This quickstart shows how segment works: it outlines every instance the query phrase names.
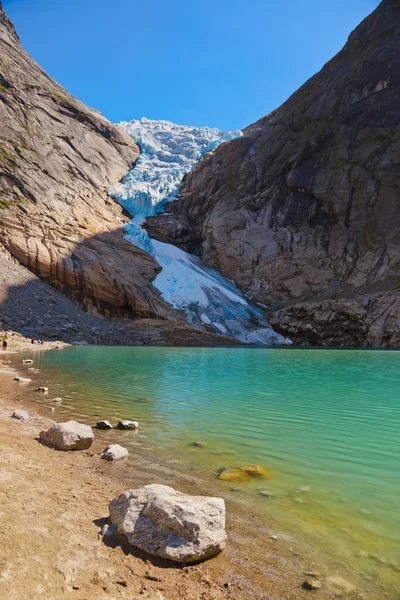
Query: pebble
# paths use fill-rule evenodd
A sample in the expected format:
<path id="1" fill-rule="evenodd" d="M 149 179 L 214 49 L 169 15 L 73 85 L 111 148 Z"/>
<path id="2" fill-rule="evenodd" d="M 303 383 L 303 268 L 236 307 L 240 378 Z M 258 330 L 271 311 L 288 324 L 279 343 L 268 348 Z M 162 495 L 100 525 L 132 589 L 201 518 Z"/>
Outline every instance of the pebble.
<path id="1" fill-rule="evenodd" d="M 261 496 L 266 497 L 271 497 L 272 495 L 269 491 L 265 490 L 261 490 L 260 493 Z"/>
<path id="2" fill-rule="evenodd" d="M 274 540 L 278 540 L 278 536 L 274 535 L 272 535 L 271 534 L 270 539 Z"/>
<path id="3" fill-rule="evenodd" d="M 47 393 L 48 391 L 48 387 L 45 387 L 41 386 L 37 388 L 36 387 L 35 392 L 40 392 Z"/>
<path id="4" fill-rule="evenodd" d="M 29 420 L 29 416 L 27 412 L 23 410 L 17 410 L 13 412 L 12 417 L 12 418 L 23 421 L 27 421 Z"/>
<path id="5" fill-rule="evenodd" d="M 317 590 L 322 588 L 322 582 L 316 579 L 310 579 L 312 580 L 308 580 L 304 581 L 302 587 L 307 590 Z"/>
<path id="6" fill-rule="evenodd" d="M 31 382 L 31 379 L 18 376 L 13 379 L 16 381 L 22 383 L 27 383 Z"/>
<path id="7" fill-rule="evenodd" d="M 200 448 L 205 448 L 206 446 L 206 444 L 204 442 L 196 441 L 192 443 L 193 447 Z"/>
<path id="8" fill-rule="evenodd" d="M 243 488 L 239 487 L 235 487 L 231 488 L 232 493 L 233 492 L 237 492 L 242 491 Z"/>
<path id="9" fill-rule="evenodd" d="M 53 402 L 59 403 L 62 402 L 62 398 L 58 397 L 57 397 L 53 399 Z"/>
<path id="10" fill-rule="evenodd" d="M 311 491 L 311 487 L 307 486 L 300 486 L 297 491 L 304 493 L 310 492 Z"/>

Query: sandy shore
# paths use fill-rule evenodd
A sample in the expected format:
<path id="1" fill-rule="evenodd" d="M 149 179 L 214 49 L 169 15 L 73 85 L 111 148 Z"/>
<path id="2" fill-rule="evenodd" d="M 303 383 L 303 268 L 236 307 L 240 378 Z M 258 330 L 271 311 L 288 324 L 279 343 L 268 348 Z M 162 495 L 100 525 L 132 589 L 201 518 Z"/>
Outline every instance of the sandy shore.
<path id="1" fill-rule="evenodd" d="M 249 546 L 249 522 L 244 518 L 232 527 L 231 514 L 233 507 L 228 504 L 228 542 L 226 550 L 217 557 L 199 565 L 182 567 L 171 562 L 155 559 L 129 546 L 123 537 L 108 539 L 102 537 L 100 532 L 108 516 L 108 502 L 128 487 L 118 475 L 118 465 L 104 465 L 97 454 L 106 446 L 106 432 L 97 432 L 95 441 L 90 450 L 81 452 L 60 452 L 39 444 L 38 439 L 39 430 L 50 427 L 51 421 L 38 413 L 27 398 L 27 386 L 14 381 L 15 371 L 7 361 L 7 353 L 2 353 L 0 367 L 0 485 L 2 526 L 0 530 L 0 598 L 7 600 L 75 598 L 79 600 L 89 599 L 142 598 L 162 600 L 217 600 L 227 598 L 237 600 L 285 600 L 309 598 L 363 598 L 358 593 L 344 594 L 325 586 L 317 591 L 305 591 L 302 586 L 312 562 L 299 566 L 295 548 L 262 532 L 253 535 Z M 16 407 L 29 410 L 30 420 L 26 423 L 10 418 Z M 129 487 L 139 487 L 143 482 L 143 475 L 138 472 L 137 481 L 130 482 Z M 19 349 L 32 351 L 21 339 Z M 21 373 L 27 375 L 21 359 Z"/>

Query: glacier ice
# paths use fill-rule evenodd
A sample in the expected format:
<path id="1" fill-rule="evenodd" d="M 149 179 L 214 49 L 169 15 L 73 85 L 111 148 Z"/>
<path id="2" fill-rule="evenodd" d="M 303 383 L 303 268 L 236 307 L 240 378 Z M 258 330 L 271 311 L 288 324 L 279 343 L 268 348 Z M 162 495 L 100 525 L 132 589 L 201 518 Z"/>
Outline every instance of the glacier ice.
<path id="1" fill-rule="evenodd" d="M 221 131 L 212 128 L 183 126 L 164 121 L 157 121 L 144 118 L 119 124 L 139 143 L 141 153 L 133 169 L 127 173 L 122 182 L 110 188 L 110 195 L 128 211 L 133 219 L 125 227 L 127 240 L 148 252 L 162 268 L 153 283 L 164 299 L 176 308 L 184 311 L 188 322 L 212 328 L 216 333 L 226 335 L 247 343 L 258 344 L 287 344 L 291 342 L 276 333 L 269 325 L 262 310 L 248 302 L 236 286 L 222 276 L 219 272 L 204 265 L 201 260 L 172 245 L 151 239 L 142 225 L 146 217 L 163 210 L 166 203 L 174 199 L 183 178 L 206 152 L 213 151 L 219 144 L 242 135 L 240 131 Z"/>

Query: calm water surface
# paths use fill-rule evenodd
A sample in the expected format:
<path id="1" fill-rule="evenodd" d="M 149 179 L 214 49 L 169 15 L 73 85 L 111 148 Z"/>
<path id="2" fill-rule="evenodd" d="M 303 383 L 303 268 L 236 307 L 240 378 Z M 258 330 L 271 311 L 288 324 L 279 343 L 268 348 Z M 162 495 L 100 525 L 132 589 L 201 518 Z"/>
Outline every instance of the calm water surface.
<path id="1" fill-rule="evenodd" d="M 140 446 L 182 473 L 194 468 L 207 490 L 237 497 L 281 522 L 287 534 L 312 536 L 313 542 L 327 546 L 332 553 L 354 557 L 356 566 L 369 572 L 382 571 L 393 582 L 399 577 L 400 551 L 400 352 L 338 350 L 157 348 L 143 347 L 131 348 L 85 347 L 45 353 L 38 359 L 41 381 L 51 384 L 51 394 L 42 401 L 50 406 L 59 386 L 65 400 L 57 411 L 56 420 L 67 415 L 91 423 L 103 417 L 115 423 L 120 417 L 140 420 L 140 433 L 110 431 L 110 441 Z M 248 463 L 267 465 L 273 471 L 270 481 L 253 480 L 236 484 L 219 481 L 216 475 L 223 466 L 236 467 Z M 205 448 L 193 448 L 193 441 L 204 442 Z M 238 492 L 230 491 L 234 485 L 243 488 Z M 263 490 L 270 492 L 271 497 L 261 496 Z"/>

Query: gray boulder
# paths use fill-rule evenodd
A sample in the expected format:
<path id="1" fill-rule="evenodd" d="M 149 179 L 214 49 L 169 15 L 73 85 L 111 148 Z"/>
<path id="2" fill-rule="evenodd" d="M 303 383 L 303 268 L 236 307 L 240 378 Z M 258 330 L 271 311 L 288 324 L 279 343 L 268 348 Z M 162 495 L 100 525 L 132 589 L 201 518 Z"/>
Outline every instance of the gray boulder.
<path id="1" fill-rule="evenodd" d="M 127 449 L 117 444 L 113 444 L 106 447 L 100 454 L 101 458 L 107 460 L 111 461 L 121 459 L 126 457 L 130 454 Z"/>
<path id="2" fill-rule="evenodd" d="M 102 420 L 96 423 L 96 428 L 102 430 L 106 430 L 111 429 L 113 428 L 111 424 L 108 420 Z"/>
<path id="3" fill-rule="evenodd" d="M 90 426 L 82 424 L 72 420 L 67 422 L 54 424 L 49 430 L 40 432 L 40 439 L 52 446 L 60 450 L 82 450 L 90 448 L 94 439 L 94 435 Z"/>
<path id="4" fill-rule="evenodd" d="M 29 415 L 26 411 L 22 410 L 17 410 L 13 412 L 12 417 L 13 418 L 18 420 L 27 421 L 29 420 Z"/>
<path id="5" fill-rule="evenodd" d="M 129 490 L 116 497 L 109 505 L 111 522 L 118 528 L 118 532 L 124 534 L 131 544 L 153 555 L 179 562 L 188 563 L 212 557 L 222 551 L 226 543 L 225 520 L 225 504 L 223 499 L 210 497 L 192 496 L 179 492 L 168 486 L 153 484 L 134 490 Z"/>
<path id="6" fill-rule="evenodd" d="M 132 420 L 122 420 L 124 421 L 120 421 L 117 425 L 117 428 L 121 430 L 134 430 L 138 428 L 140 424 L 136 421 Z"/>

